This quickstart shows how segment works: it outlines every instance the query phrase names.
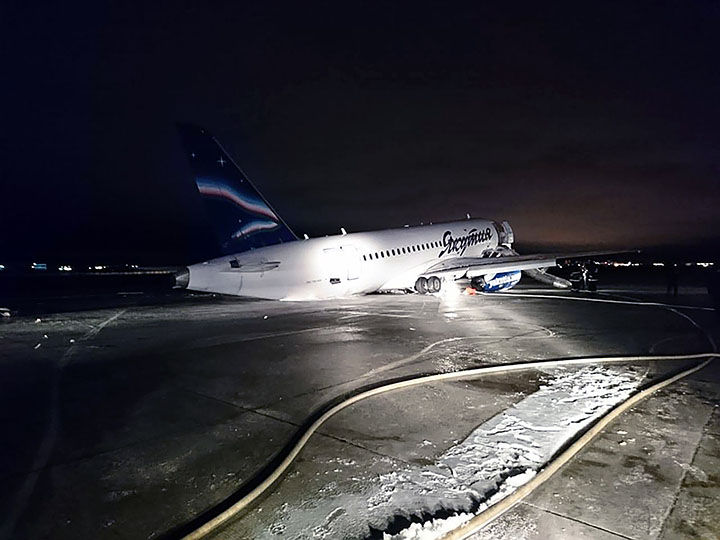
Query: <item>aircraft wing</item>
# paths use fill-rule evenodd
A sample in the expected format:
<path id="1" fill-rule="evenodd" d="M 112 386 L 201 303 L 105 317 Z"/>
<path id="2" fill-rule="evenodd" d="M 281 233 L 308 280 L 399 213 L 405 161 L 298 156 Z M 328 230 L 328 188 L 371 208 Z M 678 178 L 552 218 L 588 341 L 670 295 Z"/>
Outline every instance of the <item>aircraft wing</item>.
<path id="1" fill-rule="evenodd" d="M 558 261 L 601 256 L 622 253 L 628 253 L 628 251 L 597 251 L 591 252 L 521 255 L 515 254 L 496 257 L 458 257 L 444 260 L 429 268 L 423 275 L 427 276 L 434 275 L 448 275 L 456 279 L 464 277 L 471 278 L 493 273 L 534 270 L 556 266 Z"/>

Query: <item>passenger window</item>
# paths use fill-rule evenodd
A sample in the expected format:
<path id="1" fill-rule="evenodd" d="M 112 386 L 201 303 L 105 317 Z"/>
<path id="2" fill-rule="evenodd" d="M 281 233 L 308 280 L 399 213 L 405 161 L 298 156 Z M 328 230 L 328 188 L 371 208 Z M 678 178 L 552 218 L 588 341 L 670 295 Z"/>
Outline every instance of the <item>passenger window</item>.
<path id="1" fill-rule="evenodd" d="M 396 249 L 392 249 L 391 251 L 393 256 L 394 256 L 396 255 L 395 250 Z"/>
<path id="2" fill-rule="evenodd" d="M 386 257 L 385 256 L 383 252 L 380 252 L 382 258 Z"/>
<path id="3" fill-rule="evenodd" d="M 366 260 L 366 255 L 363 255 L 363 260 L 366 261 L 367 259 Z"/>

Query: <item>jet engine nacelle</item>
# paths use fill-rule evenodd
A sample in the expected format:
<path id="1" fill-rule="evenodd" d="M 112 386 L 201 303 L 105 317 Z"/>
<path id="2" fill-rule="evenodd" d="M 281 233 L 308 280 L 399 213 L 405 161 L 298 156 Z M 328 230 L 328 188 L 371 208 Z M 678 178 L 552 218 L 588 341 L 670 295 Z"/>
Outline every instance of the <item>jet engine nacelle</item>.
<path id="1" fill-rule="evenodd" d="M 510 289 L 520 282 L 522 271 L 513 271 L 487 275 L 473 280 L 472 283 L 473 288 L 485 292 L 495 292 Z"/>

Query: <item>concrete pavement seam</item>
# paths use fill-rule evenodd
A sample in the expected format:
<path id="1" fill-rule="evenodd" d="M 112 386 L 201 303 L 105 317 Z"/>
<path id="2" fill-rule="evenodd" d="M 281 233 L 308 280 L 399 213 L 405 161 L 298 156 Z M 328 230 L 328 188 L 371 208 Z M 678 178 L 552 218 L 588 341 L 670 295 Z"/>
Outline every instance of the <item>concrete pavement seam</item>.
<path id="1" fill-rule="evenodd" d="M 264 410 L 265 406 L 257 408 L 250 408 L 227 401 L 213 396 L 209 396 L 200 392 L 182 387 L 176 385 L 176 387 L 205 398 L 217 401 L 221 403 L 233 406 L 246 413 L 253 413 L 266 418 L 298 428 L 302 425 L 290 420 L 278 417 L 269 413 Z M 379 456 L 384 457 L 405 463 L 410 465 L 410 462 L 397 457 L 380 452 L 353 442 L 349 440 L 318 430 L 317 434 L 334 440 L 369 452 Z"/>
<path id="2" fill-rule="evenodd" d="M 521 501 L 520 505 L 525 505 L 546 513 L 553 515 L 587 526 L 626 540 L 638 540 L 636 539 L 622 534 L 599 526 L 565 514 L 544 508 L 526 501 Z"/>
<path id="3" fill-rule="evenodd" d="M 679 482 L 674 494 L 673 501 L 664 518 L 660 532 L 658 535 L 658 539 L 663 538 L 666 529 L 667 523 L 678 501 L 686 476 L 696 457 L 701 445 L 707 429 L 713 419 L 714 411 L 715 410 L 711 409 L 702 429 L 692 456 L 689 462 L 689 466 L 684 468 Z"/>

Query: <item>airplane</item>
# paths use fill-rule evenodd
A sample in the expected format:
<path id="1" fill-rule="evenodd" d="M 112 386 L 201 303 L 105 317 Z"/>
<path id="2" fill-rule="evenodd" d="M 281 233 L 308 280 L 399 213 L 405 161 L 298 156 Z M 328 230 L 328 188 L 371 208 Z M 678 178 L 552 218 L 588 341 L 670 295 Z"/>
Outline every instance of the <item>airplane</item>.
<path id="1" fill-rule="evenodd" d="M 514 234 L 509 222 L 470 218 L 460 221 L 369 232 L 347 233 L 318 238 L 297 237 L 208 130 L 189 124 L 177 124 L 196 184 L 208 217 L 218 239 L 221 256 L 189 266 L 175 275 L 176 287 L 190 290 L 275 300 L 320 300 L 381 292 L 412 291 L 421 294 L 436 294 L 451 290 L 494 292 L 510 289 L 519 283 L 522 271 L 538 281 L 560 288 L 570 288 L 570 281 L 546 273 L 546 269 L 557 265 L 558 260 L 606 254 L 611 252 L 520 255 L 513 250 Z"/>

